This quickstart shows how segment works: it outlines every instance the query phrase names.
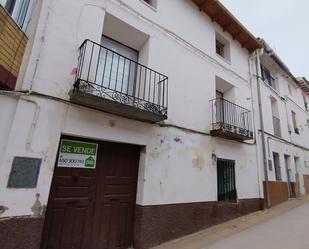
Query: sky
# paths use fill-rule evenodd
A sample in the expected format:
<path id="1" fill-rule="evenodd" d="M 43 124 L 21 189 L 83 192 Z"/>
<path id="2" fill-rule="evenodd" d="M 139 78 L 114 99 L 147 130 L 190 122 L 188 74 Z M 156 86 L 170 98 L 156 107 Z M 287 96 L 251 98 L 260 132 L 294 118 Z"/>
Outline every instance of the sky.
<path id="1" fill-rule="evenodd" d="M 261 37 L 272 47 L 294 75 L 294 76 L 299 77 L 305 76 L 309 80 L 309 1 L 307 0 L 220 0 L 221 3 L 230 10 L 235 17 L 251 32 L 257 37 Z"/>

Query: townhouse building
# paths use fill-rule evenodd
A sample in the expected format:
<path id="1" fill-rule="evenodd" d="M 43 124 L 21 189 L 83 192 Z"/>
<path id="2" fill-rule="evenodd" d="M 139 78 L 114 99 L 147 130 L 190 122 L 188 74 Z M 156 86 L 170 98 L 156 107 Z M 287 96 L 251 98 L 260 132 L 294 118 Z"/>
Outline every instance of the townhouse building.
<path id="1" fill-rule="evenodd" d="M 256 76 L 257 82 L 254 86 L 253 91 L 255 91 L 255 105 L 258 110 L 258 104 L 261 104 L 261 115 L 256 115 L 256 121 L 259 155 L 262 160 L 261 165 L 266 166 L 264 180 L 268 179 L 264 184 L 264 188 L 266 198 L 270 207 L 294 197 L 308 193 L 308 173 L 309 137 L 308 86 L 308 81 L 304 78 L 296 78 L 276 53 L 263 39 L 259 39 L 264 48 L 256 53 Z M 257 88 L 260 87 L 260 96 L 259 96 Z"/>
<path id="2" fill-rule="evenodd" d="M 149 248 L 167 241 L 263 208 L 264 204 L 264 186 L 276 184 L 274 170 L 267 171 L 269 179 L 264 177 L 257 84 L 259 80 L 263 96 L 272 95 L 282 105 L 280 96 L 261 82 L 261 66 L 268 55 L 260 57 L 261 44 L 219 1 L 101 0 L 34 1 L 30 0 L 19 1 L 1 0 L 1 19 L 0 102 L 1 127 L 0 132 L 0 223 L 2 248 L 15 248 L 22 243 L 25 248 Z M 280 119 L 282 131 L 286 133 L 283 116 L 271 115 L 263 133 L 269 144 L 270 153 L 277 152 L 282 163 L 282 148 L 286 149 L 290 159 L 291 179 L 282 171 L 282 179 L 297 193 L 296 175 L 299 179 L 299 193 L 305 192 L 306 168 L 301 166 L 307 157 L 305 136 L 281 137 L 273 135 L 272 116 Z M 306 114 L 298 97 L 302 80 L 292 80 L 282 82 L 282 94 L 289 81 L 296 95 L 283 105 L 296 113 L 300 132 L 306 132 L 301 119 Z M 299 160 L 299 171 L 293 168 L 295 157 Z M 263 115 L 268 115 L 270 109 L 263 103 Z M 285 188 L 278 183 L 278 189 L 283 192 Z M 271 154 L 266 159 L 275 160 Z"/>

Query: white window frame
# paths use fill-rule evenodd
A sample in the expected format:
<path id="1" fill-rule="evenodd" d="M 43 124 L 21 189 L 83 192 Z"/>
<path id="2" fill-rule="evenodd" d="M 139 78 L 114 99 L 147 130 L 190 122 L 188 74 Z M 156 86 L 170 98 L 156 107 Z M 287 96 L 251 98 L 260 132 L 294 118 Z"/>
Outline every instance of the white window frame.
<path id="1" fill-rule="evenodd" d="M 14 7 L 13 11 L 11 15 L 14 20 L 20 28 L 24 31 L 26 30 L 28 22 L 30 18 L 31 11 L 33 4 L 33 0 L 17 0 Z M 5 6 L 8 0 L 0 0 L 0 4 L 3 6 Z"/>

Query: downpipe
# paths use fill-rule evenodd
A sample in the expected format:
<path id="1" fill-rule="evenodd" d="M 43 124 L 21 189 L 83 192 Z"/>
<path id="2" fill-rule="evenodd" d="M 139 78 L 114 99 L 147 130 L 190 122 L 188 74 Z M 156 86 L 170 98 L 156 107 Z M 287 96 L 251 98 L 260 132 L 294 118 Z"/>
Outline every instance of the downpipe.
<path id="1" fill-rule="evenodd" d="M 263 165 L 264 171 L 265 185 L 265 190 L 264 197 L 266 200 L 266 208 L 270 208 L 270 202 L 268 176 L 268 166 L 266 150 L 266 145 L 265 134 L 263 117 L 262 102 L 261 98 L 260 77 L 260 66 L 259 68 L 260 62 L 260 55 L 256 50 L 255 54 L 255 58 L 256 76 L 257 85 L 258 103 L 259 114 L 261 133 L 262 149 Z"/>

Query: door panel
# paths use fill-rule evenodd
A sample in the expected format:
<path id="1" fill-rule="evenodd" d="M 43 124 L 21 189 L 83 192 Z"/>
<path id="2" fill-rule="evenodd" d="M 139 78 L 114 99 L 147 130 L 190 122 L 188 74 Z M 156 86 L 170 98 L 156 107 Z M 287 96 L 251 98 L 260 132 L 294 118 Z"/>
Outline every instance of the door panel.
<path id="1" fill-rule="evenodd" d="M 224 98 L 224 94 L 218 91 L 216 91 L 216 107 L 215 105 L 216 109 L 216 123 L 224 123 L 224 100 L 223 102 Z"/>
<path id="2" fill-rule="evenodd" d="M 95 186 L 95 174 L 94 170 L 84 169 L 80 169 L 60 168 L 56 166 L 46 215 L 45 227 L 42 242 L 42 248 L 54 249 L 59 248 L 63 249 L 70 248 L 81 249 L 83 240 L 86 236 L 85 231 L 87 220 L 89 221 L 91 216 L 91 211 L 93 207 L 93 202 Z"/>
<path id="3" fill-rule="evenodd" d="M 46 216 L 41 248 L 48 249 L 124 249 L 132 246 L 132 238 L 134 211 L 136 191 L 138 165 L 139 161 L 139 147 L 132 145 L 103 142 L 94 142 L 98 144 L 97 164 L 95 169 L 83 169 L 61 168 L 56 166 L 52 183 Z"/>
<path id="4" fill-rule="evenodd" d="M 100 238 L 98 248 L 106 249 L 123 248 L 129 248 L 132 244 L 133 218 L 136 192 L 138 161 L 139 163 L 139 147 L 125 144 L 117 144 L 107 143 L 102 152 L 102 160 L 104 167 L 99 168 L 99 178 L 103 180 L 98 183 L 96 200 L 97 200 L 95 224 L 94 227 L 95 232 L 94 237 Z"/>

